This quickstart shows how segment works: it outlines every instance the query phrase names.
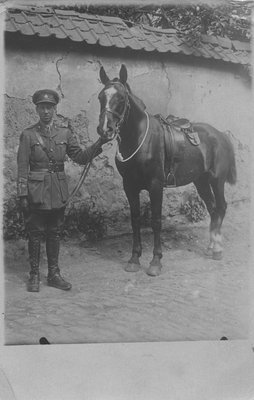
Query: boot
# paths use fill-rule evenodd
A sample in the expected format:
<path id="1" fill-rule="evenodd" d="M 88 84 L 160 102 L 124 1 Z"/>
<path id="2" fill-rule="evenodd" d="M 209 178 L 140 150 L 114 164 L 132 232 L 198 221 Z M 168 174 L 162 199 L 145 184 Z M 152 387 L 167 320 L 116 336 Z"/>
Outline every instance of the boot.
<path id="1" fill-rule="evenodd" d="M 47 237 L 46 242 L 46 249 L 48 261 L 48 275 L 47 279 L 48 285 L 62 290 L 70 290 L 72 286 L 71 284 L 65 281 L 62 277 L 60 273 L 60 270 L 58 266 L 58 261 L 60 245 L 60 235 L 57 235 L 53 236 Z"/>
<path id="2" fill-rule="evenodd" d="M 28 243 L 28 248 L 30 264 L 31 268 L 30 275 L 27 286 L 27 291 L 32 292 L 39 292 L 40 278 L 39 270 L 40 252 L 40 238 L 36 237 L 30 237 Z"/>

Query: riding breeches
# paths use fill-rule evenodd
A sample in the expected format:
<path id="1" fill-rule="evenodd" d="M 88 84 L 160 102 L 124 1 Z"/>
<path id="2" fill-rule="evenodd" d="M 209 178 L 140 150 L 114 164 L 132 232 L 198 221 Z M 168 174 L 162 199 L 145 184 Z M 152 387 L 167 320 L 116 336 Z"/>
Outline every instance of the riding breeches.
<path id="1" fill-rule="evenodd" d="M 25 219 L 26 227 L 29 237 L 40 237 L 38 238 L 60 236 L 63 229 L 65 208 L 59 208 L 61 209 L 49 210 L 31 210 L 29 214 Z"/>

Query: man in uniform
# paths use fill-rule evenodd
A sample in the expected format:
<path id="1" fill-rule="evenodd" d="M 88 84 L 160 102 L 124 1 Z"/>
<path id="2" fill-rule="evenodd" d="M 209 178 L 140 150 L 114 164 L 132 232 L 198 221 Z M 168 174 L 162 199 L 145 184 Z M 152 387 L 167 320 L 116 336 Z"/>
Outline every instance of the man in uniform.
<path id="1" fill-rule="evenodd" d="M 39 265 L 41 240 L 44 235 L 46 236 L 46 249 L 48 264 L 48 271 L 47 282 L 49 286 L 64 290 L 71 290 L 71 284 L 65 281 L 61 276 L 58 261 L 60 242 L 60 237 L 64 221 L 64 214 L 68 193 L 67 181 L 64 169 L 64 162 L 67 154 L 75 162 L 81 165 L 102 152 L 101 147 L 103 143 L 99 140 L 85 150 L 82 149 L 68 127 L 58 127 L 54 120 L 59 97 L 55 91 L 48 89 L 35 91 L 32 99 L 39 117 L 39 122 L 23 131 L 21 135 L 17 157 L 18 167 L 18 193 L 28 232 L 28 247 L 30 266 L 31 267 L 27 290 L 31 292 L 38 292 L 40 282 Z"/>

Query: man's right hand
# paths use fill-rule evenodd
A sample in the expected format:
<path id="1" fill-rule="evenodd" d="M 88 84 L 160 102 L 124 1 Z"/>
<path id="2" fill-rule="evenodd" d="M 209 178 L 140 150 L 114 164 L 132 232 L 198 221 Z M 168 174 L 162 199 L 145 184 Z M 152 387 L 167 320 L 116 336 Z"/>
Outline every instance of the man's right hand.
<path id="1" fill-rule="evenodd" d="M 23 196 L 21 197 L 20 198 L 20 207 L 22 211 L 24 214 L 25 215 L 29 213 L 29 204 L 27 196 Z"/>

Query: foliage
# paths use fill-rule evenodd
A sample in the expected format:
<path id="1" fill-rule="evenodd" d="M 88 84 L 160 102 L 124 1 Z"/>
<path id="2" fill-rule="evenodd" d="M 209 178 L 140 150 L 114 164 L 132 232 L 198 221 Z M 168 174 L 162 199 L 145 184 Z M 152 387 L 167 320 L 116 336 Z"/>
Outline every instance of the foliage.
<path id="1" fill-rule="evenodd" d="M 180 213 L 186 215 L 187 219 L 192 222 L 197 222 L 203 220 L 207 216 L 207 212 L 206 207 L 204 203 L 201 198 L 197 195 L 190 195 L 188 200 L 187 200 L 184 205 L 183 203 L 180 208 Z"/>
<path id="2" fill-rule="evenodd" d="M 24 224 L 24 219 L 19 204 L 19 202 L 16 196 L 13 196 L 9 199 L 4 201 L 3 208 L 3 238 L 6 240 L 22 238 L 26 238 L 26 232 Z"/>
<path id="3" fill-rule="evenodd" d="M 69 236 L 81 233 L 85 234 L 86 238 L 90 241 L 96 241 L 101 239 L 105 236 L 107 232 L 107 228 L 106 219 L 103 213 L 99 211 L 94 203 L 90 204 L 90 205 L 84 202 L 79 202 L 78 205 L 73 204 L 68 211 L 66 215 L 64 227 L 64 235 Z"/>
<path id="4" fill-rule="evenodd" d="M 98 6 L 76 4 L 69 6 L 58 6 L 56 8 L 73 9 L 81 13 L 83 12 L 93 14 L 118 17 L 122 19 L 131 26 L 134 24 L 144 24 L 165 29 L 173 28 L 181 36 L 193 45 L 199 45 L 202 34 L 220 36 L 236 40 L 250 41 L 251 32 L 251 2 L 247 1 L 242 2 L 236 1 L 231 1 L 222 5 L 210 5 L 206 4 L 196 5 L 173 5 L 165 4 L 159 5 L 119 6 Z"/>
<path id="5" fill-rule="evenodd" d="M 95 241 L 101 239 L 106 235 L 107 229 L 106 220 L 102 212 L 96 209 L 95 204 L 89 205 L 83 202 L 79 202 L 78 205 L 72 205 L 65 219 L 64 230 L 64 235 L 67 236 L 83 233 L 89 241 Z M 6 240 L 16 240 L 20 238 L 26 238 L 27 234 L 25 227 L 23 215 L 20 208 L 19 202 L 16 196 L 14 196 L 4 202 L 3 207 L 3 238 Z"/>

